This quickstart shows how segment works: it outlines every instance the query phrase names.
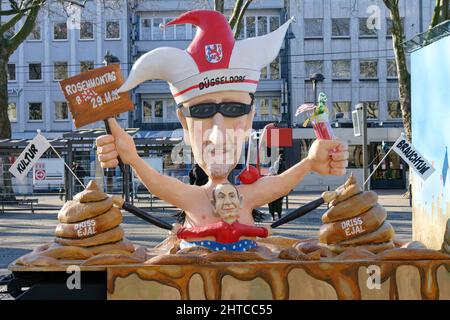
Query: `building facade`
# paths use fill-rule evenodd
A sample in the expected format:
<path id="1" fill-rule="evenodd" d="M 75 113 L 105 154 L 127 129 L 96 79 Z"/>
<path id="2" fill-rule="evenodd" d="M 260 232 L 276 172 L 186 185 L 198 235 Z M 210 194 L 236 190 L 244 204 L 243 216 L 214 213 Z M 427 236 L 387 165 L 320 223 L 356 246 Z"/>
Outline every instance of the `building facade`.
<path id="1" fill-rule="evenodd" d="M 8 112 L 12 127 L 12 137 L 18 139 L 34 137 L 38 128 L 49 138 L 60 138 L 64 132 L 74 130 L 72 119 L 59 84 L 60 80 L 103 65 L 104 56 L 107 50 L 120 59 L 122 71 L 125 77 L 128 73 L 128 25 L 126 0 L 123 1 L 86 1 L 86 8 L 69 7 L 63 8 L 60 4 L 53 2 L 41 11 L 34 29 L 26 41 L 22 43 L 11 57 L 8 65 L 9 77 L 8 85 L 9 95 L 9 101 Z M 128 114 L 124 114 L 119 117 L 123 126 L 128 126 Z M 98 123 L 86 127 L 101 127 Z M 4 1 L 3 8 L 7 7 L 8 1 Z M 18 32 L 19 25 L 16 29 L 11 31 Z"/>
<path id="2" fill-rule="evenodd" d="M 294 116 L 298 105 L 314 101 L 309 74 L 322 73 L 326 79 L 318 86 L 328 97 L 328 106 L 331 111 L 330 120 L 336 135 L 349 144 L 350 151 L 349 168 L 362 183 L 362 140 L 353 135 L 351 112 L 357 104 L 364 103 L 368 113 L 368 141 L 370 172 L 403 130 L 398 97 L 398 83 L 390 29 L 391 25 L 388 12 L 382 0 L 256 0 L 249 6 L 241 25 L 240 39 L 263 35 L 274 30 L 292 16 L 296 19 L 291 25 L 277 59 L 261 71 L 261 78 L 255 97 L 256 114 L 253 126 L 257 130 L 272 122 L 288 123 L 293 129 L 294 146 L 285 150 L 289 164 L 293 164 L 304 158 L 315 136 L 312 128 L 302 128 L 304 116 Z M 74 130 L 72 121 L 59 86 L 59 80 L 102 65 L 106 49 L 120 59 L 122 71 L 125 77 L 134 62 L 143 54 L 158 47 L 167 46 L 186 49 L 195 34 L 195 26 L 180 25 L 163 28 L 159 27 L 186 11 L 194 9 L 213 9 L 213 0 L 129 0 L 117 1 L 91 0 L 82 11 L 70 14 L 58 7 L 42 11 L 36 28 L 28 40 L 22 44 L 9 61 L 10 80 L 8 84 L 10 95 L 9 112 L 14 138 L 30 138 L 40 128 L 47 137 L 60 137 L 62 132 Z M 176 115 L 176 106 L 165 81 L 149 81 L 138 86 L 131 93 L 135 109 L 131 112 L 120 116 L 121 126 L 140 128 L 137 137 L 180 137 L 180 125 Z M 401 0 L 400 4 L 406 40 L 427 29 L 434 7 L 433 0 Z M 371 179 L 373 188 L 394 187 L 403 188 L 407 185 L 406 165 L 393 152 L 383 163 Z M 298 189 L 322 190 L 327 186 L 334 187 L 342 183 L 342 178 L 317 176 L 311 173 Z M 171 162 L 171 155 L 166 151 L 163 163 L 163 169 L 176 169 L 177 165 Z M 225 15 L 230 17 L 235 1 L 225 1 Z M 89 127 L 103 127 L 98 123 Z"/>
<path id="3" fill-rule="evenodd" d="M 309 74 L 318 73 L 324 74 L 325 80 L 318 85 L 318 90 L 324 92 L 328 98 L 327 104 L 331 112 L 330 119 L 336 136 L 348 143 L 350 152 L 349 167 L 362 183 L 362 138 L 354 136 L 352 127 L 351 114 L 357 104 L 364 103 L 368 117 L 368 144 L 370 173 L 403 130 L 398 94 L 398 82 L 392 42 L 390 14 L 382 0 L 291 0 L 289 4 L 289 14 L 299 18 L 290 26 L 295 38 L 290 40 L 289 63 L 290 68 L 289 85 L 291 113 L 295 112 L 296 106 L 313 101 L 312 83 L 309 78 Z M 400 13 L 405 32 L 405 39 L 409 39 L 428 28 L 434 8 L 434 1 L 424 0 L 400 1 Z M 372 188 L 404 188 L 407 182 L 406 166 L 395 153 L 391 153 L 371 178 Z M 300 142 L 293 145 L 297 150 L 293 154 L 304 156 L 315 135 L 311 129 L 301 127 L 305 117 L 292 114 L 293 136 Z M 342 178 L 330 177 L 320 177 L 313 174 L 306 178 L 301 188 L 308 189 L 319 189 L 325 185 L 335 186 L 341 183 Z"/>

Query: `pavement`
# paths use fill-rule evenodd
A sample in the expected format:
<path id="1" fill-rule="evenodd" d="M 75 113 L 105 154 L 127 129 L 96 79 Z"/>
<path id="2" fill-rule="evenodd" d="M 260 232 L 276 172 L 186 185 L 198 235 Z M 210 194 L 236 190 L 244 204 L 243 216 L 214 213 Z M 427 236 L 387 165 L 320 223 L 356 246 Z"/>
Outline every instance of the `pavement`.
<path id="1" fill-rule="evenodd" d="M 41 244 L 52 242 L 54 237 L 54 231 L 57 224 L 57 214 L 64 202 L 57 197 L 53 196 L 33 197 L 39 199 L 38 210 L 33 214 L 29 211 L 18 211 L 12 207 L 12 211 L 0 212 L 0 275 L 8 273 L 7 267 L 12 261 L 29 252 L 34 248 Z M 388 210 L 388 219 L 392 224 L 399 239 L 405 241 L 412 241 L 412 217 L 408 199 L 402 197 L 404 190 L 379 190 L 379 203 Z M 127 238 L 139 245 L 154 246 L 166 238 L 167 232 L 152 225 L 124 211 L 123 227 Z M 274 235 L 288 236 L 301 239 L 306 238 L 317 237 L 318 231 L 321 225 L 321 215 L 327 210 L 324 205 L 314 211 L 298 219 L 274 229 Z M 171 223 L 176 222 L 173 216 L 178 210 L 165 203 L 158 200 L 151 204 L 147 201 L 134 202 L 136 205 L 152 212 L 157 216 Z M 289 195 L 289 209 L 286 210 L 285 201 L 283 205 L 284 215 L 287 212 L 319 197 L 319 193 L 294 192 Z M 273 221 L 266 206 L 259 209 L 267 215 L 262 225 L 268 225 Z"/>

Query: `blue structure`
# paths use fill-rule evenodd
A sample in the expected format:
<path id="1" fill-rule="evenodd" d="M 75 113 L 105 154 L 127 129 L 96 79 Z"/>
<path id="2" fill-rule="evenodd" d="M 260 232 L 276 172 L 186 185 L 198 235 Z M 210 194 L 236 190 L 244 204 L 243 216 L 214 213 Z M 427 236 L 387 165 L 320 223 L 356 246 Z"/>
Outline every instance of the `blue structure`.
<path id="1" fill-rule="evenodd" d="M 450 36 L 441 37 L 447 33 L 450 22 L 446 22 L 448 26 L 438 33 L 431 31 L 431 37 L 436 36 L 440 39 L 412 53 L 411 57 L 412 85 L 412 144 L 432 163 L 436 170 L 425 182 L 418 175 L 413 175 L 413 238 L 422 242 L 432 249 L 440 249 L 443 242 L 443 237 L 447 221 L 450 217 L 450 177 L 448 160 L 450 145 L 450 132 L 449 128 L 450 120 L 450 91 L 448 87 L 450 82 L 450 62 L 448 58 L 450 51 Z M 431 38 L 424 35 L 419 38 L 422 45 Z M 442 29 L 443 25 L 436 27 Z"/>

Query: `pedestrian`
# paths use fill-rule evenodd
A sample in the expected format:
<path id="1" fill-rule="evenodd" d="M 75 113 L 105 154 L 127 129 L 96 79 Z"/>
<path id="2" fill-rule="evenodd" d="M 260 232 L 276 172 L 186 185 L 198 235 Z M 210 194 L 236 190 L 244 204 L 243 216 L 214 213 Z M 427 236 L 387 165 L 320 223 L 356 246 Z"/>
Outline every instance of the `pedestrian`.
<path id="1" fill-rule="evenodd" d="M 208 182 L 208 177 L 202 168 L 197 164 L 195 164 L 189 173 L 189 180 L 191 185 L 201 186 L 204 185 Z"/>
<path id="2" fill-rule="evenodd" d="M 274 163 L 269 169 L 269 175 L 276 175 L 280 174 L 286 170 L 284 158 L 284 154 L 280 153 L 277 159 Z M 272 217 L 272 220 L 275 221 L 275 213 L 277 213 L 278 217 L 278 219 L 280 219 L 282 214 L 282 210 L 283 196 L 269 203 L 269 211 Z"/>
<path id="3" fill-rule="evenodd" d="M 85 170 L 79 163 L 75 162 L 73 162 L 73 165 L 72 170 L 78 178 L 78 179 L 84 183 L 84 179 L 87 175 L 86 171 Z M 80 192 L 84 189 L 83 187 L 77 179 L 75 179 L 75 193 L 79 193 Z"/>

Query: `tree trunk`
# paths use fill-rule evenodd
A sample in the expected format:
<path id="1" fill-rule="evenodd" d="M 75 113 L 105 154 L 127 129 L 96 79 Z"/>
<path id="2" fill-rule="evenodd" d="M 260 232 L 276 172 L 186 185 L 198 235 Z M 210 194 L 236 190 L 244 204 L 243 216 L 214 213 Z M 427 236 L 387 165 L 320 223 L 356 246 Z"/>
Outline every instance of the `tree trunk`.
<path id="1" fill-rule="evenodd" d="M 214 10 L 216 11 L 220 11 L 218 12 L 224 13 L 224 0 L 214 0 Z"/>
<path id="2" fill-rule="evenodd" d="M 0 138 L 5 139 L 11 138 L 11 127 L 10 122 L 8 116 L 8 101 L 7 78 L 7 66 L 9 58 L 9 54 L 7 52 L 4 48 L 0 47 L 0 55 L 1 53 L 0 62 Z M 12 187 L 12 177 L 6 165 L 8 161 L 7 155 L 0 155 L 3 157 L 3 161 L 1 162 L 3 174 L 2 176 L 3 182 L 2 186 L 0 189 L 0 200 L 15 200 L 15 198 Z"/>
<path id="3" fill-rule="evenodd" d="M 11 127 L 10 122 L 8 116 L 8 86 L 7 73 L 8 55 L 6 54 L 4 49 L 0 47 L 0 56 L 1 54 L 0 61 L 0 139 L 7 139 L 11 138 Z"/>
<path id="4" fill-rule="evenodd" d="M 399 12 L 398 3 L 391 4 L 390 13 L 393 24 L 392 35 L 394 52 L 397 68 L 399 87 L 399 97 L 404 127 L 407 138 L 411 141 L 411 77 L 407 67 L 407 63 L 406 56 L 403 45 L 402 46 L 404 32 Z"/>

